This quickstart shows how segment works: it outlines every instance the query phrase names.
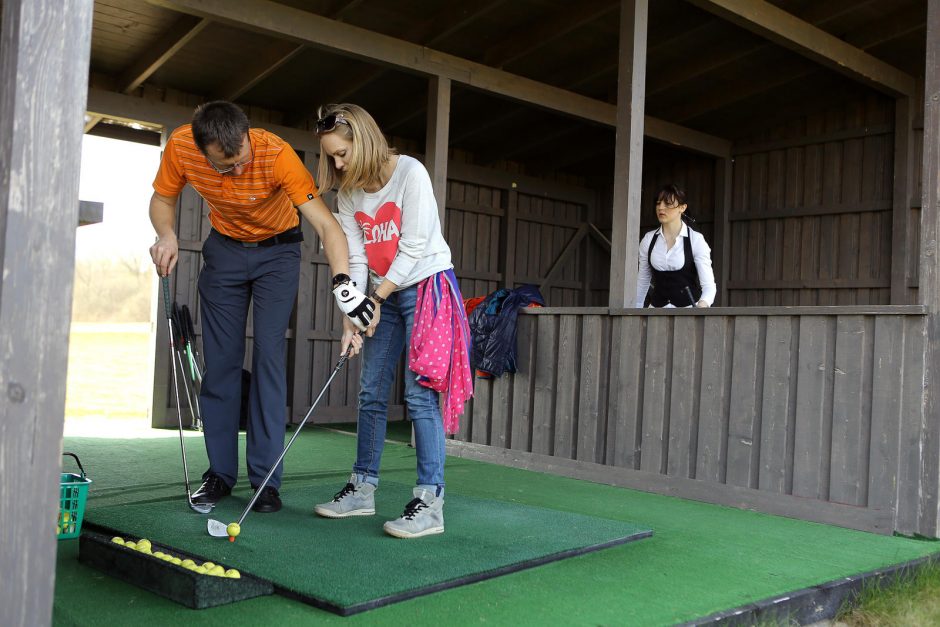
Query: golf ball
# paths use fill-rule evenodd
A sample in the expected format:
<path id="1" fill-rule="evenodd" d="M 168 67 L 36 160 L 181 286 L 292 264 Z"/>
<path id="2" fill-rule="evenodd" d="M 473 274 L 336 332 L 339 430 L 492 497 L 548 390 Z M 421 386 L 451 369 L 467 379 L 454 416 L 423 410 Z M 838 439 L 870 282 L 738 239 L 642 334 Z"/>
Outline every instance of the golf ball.
<path id="1" fill-rule="evenodd" d="M 233 538 L 238 536 L 240 532 L 240 525 L 234 522 L 229 524 L 226 528 L 228 535 Z"/>

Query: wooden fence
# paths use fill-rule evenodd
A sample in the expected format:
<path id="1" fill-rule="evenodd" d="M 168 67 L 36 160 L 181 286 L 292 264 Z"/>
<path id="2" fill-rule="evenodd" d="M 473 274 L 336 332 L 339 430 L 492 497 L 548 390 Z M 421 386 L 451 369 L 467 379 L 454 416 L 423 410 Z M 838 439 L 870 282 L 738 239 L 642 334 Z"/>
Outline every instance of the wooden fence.
<path id="1" fill-rule="evenodd" d="M 550 308 L 522 312 L 518 326 L 518 372 L 495 380 L 476 380 L 475 394 L 455 441 L 449 442 L 450 453 L 636 488 L 875 531 L 937 535 L 936 517 L 921 511 L 921 497 L 936 482 L 926 464 L 923 400 L 924 381 L 925 315 L 920 306 L 719 308 L 708 310 L 626 310 Z"/>

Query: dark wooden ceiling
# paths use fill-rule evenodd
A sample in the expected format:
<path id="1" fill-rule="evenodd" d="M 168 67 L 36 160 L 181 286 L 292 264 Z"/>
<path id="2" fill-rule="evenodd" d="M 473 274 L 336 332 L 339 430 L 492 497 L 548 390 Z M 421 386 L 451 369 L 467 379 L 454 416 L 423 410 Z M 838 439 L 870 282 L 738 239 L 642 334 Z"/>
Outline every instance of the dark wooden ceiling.
<path id="1" fill-rule="evenodd" d="M 303 127 L 322 102 L 354 101 L 370 109 L 388 134 L 424 142 L 428 81 L 419 75 L 185 14 L 140 0 L 96 0 L 91 57 L 92 85 L 118 91 L 133 91 L 143 74 L 145 85 L 187 92 L 205 98 L 224 98 L 273 111 L 282 124 Z M 856 97 L 871 97 L 873 90 L 682 0 L 649 0 L 646 114 L 730 140 L 743 139 L 809 110 Z M 470 0 L 462 2 L 431 0 L 279 0 L 283 4 L 486 65 L 612 104 L 616 100 L 619 15 L 619 0 Z M 473 154 L 478 163 L 517 161 L 539 171 L 564 170 L 582 174 L 612 170 L 614 128 L 513 101 L 453 83 L 450 146 Z M 913 76 L 923 77 L 926 29 L 926 0 L 771 0 L 774 5 Z M 170 50 L 160 59 L 155 52 Z"/>

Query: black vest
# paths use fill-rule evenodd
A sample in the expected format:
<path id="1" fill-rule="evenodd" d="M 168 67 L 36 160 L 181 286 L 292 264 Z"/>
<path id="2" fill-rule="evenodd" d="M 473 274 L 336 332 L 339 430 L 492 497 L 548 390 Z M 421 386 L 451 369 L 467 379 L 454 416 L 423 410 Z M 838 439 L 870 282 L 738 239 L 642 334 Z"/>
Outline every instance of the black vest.
<path id="1" fill-rule="evenodd" d="M 694 306 L 701 297 L 702 291 L 694 261 L 691 244 L 692 229 L 687 227 L 688 231 L 688 237 L 683 238 L 685 260 L 682 268 L 674 271 L 658 270 L 651 263 L 651 253 L 660 233 L 655 233 L 650 243 L 648 254 L 648 262 L 651 272 L 651 284 L 643 306 L 663 307 L 670 303 L 676 307 Z"/>

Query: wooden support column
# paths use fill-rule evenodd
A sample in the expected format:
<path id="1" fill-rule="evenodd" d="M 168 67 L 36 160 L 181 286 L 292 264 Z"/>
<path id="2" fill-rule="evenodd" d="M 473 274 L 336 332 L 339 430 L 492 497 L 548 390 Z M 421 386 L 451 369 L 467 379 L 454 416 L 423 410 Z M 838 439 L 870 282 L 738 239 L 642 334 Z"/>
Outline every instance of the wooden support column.
<path id="1" fill-rule="evenodd" d="M 913 99 L 905 96 L 896 99 L 895 122 L 892 227 L 891 287 L 890 304 L 895 305 L 908 304 L 908 272 L 910 252 L 908 248 L 908 229 L 911 211 L 910 206 L 912 179 L 911 138 L 913 111 Z"/>
<path id="2" fill-rule="evenodd" d="M 621 7 L 615 157 L 612 222 L 612 240 L 609 303 L 610 308 L 624 308 L 634 306 L 637 279 L 644 127 L 646 54 L 648 10 L 648 0 L 621 0 Z"/>
<path id="3" fill-rule="evenodd" d="M 918 531 L 931 537 L 938 536 L 938 492 L 940 481 L 940 414 L 940 259 L 938 253 L 938 239 L 940 235 L 940 0 L 928 0 L 926 49 L 922 210 L 921 215 L 921 245 L 919 291 L 919 302 L 927 307 L 927 335 L 924 378 L 925 417 L 923 438 L 925 443 L 921 463 L 921 483 Z"/>
<path id="4" fill-rule="evenodd" d="M 717 262 L 718 269 L 716 276 L 718 290 L 717 305 L 722 306 L 730 306 L 728 284 L 730 276 L 730 256 L 731 226 L 728 218 L 731 210 L 733 167 L 733 159 L 729 157 L 716 159 L 715 176 L 715 249 L 712 254 L 713 262 Z"/>
<path id="5" fill-rule="evenodd" d="M 75 231 L 79 216 L 79 178 L 90 53 L 93 0 L 4 0 L 0 36 L 0 217 L 0 412 L 0 570 L 7 575 L 0 587 L 0 602 L 5 626 L 47 625 L 51 622 L 55 573 L 56 543 L 55 524 L 58 510 L 68 346 L 72 300 Z"/>
<path id="6" fill-rule="evenodd" d="M 425 165 L 430 174 L 435 197 L 437 203 L 442 228 L 445 222 L 446 204 L 448 150 L 449 142 L 449 123 L 450 113 L 451 83 L 450 79 L 432 75 L 429 79 L 427 118 L 426 147 Z"/>

